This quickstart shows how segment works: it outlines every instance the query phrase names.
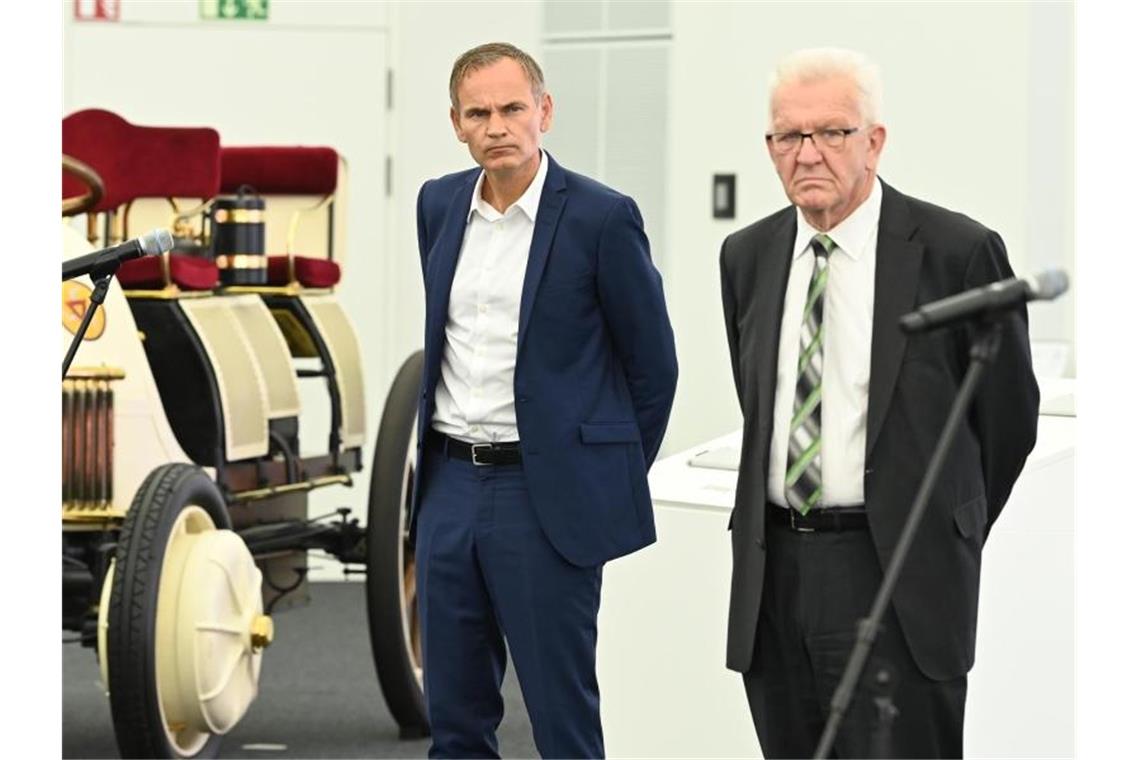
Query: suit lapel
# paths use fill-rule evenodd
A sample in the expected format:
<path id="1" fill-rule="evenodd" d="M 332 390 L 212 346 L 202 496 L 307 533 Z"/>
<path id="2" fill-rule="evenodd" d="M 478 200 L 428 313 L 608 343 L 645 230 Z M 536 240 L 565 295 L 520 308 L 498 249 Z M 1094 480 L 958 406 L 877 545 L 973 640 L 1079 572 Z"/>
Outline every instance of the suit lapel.
<path id="1" fill-rule="evenodd" d="M 427 289 L 425 298 L 427 329 L 426 360 L 429 372 L 438 367 L 446 321 L 451 288 L 464 235 L 472 196 L 479 172 L 474 170 L 468 179 L 462 183 L 449 204 L 440 233 L 431 249 L 426 276 Z"/>
<path id="2" fill-rule="evenodd" d="M 518 340 L 517 345 L 521 350 L 534 304 L 537 288 L 543 274 L 553 241 L 556 228 L 565 204 L 566 196 L 565 172 L 547 152 L 548 167 L 546 179 L 543 187 L 525 272 L 520 307 Z"/>
<path id="3" fill-rule="evenodd" d="M 756 350 L 755 365 L 759 370 L 757 392 L 751 401 L 758 402 L 757 415 L 758 429 L 771 429 L 781 327 L 796 230 L 796 216 L 793 208 L 788 213 L 768 244 L 761 243 L 758 250 L 750 318 L 757 327 L 756 334 L 759 339 Z"/>
<path id="4" fill-rule="evenodd" d="M 911 218 L 904 197 L 884 182 L 876 261 L 866 445 L 866 457 L 868 461 L 882 427 L 895 386 L 906 344 L 906 338 L 899 326 L 899 318 L 914 307 L 924 247 L 913 239 L 916 227 Z"/>

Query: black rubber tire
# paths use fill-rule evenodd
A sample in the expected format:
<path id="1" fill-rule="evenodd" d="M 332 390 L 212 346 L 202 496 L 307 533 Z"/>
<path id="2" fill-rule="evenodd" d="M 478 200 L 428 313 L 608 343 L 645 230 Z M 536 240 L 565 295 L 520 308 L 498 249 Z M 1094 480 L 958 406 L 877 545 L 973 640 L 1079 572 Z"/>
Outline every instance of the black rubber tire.
<path id="1" fill-rule="evenodd" d="M 162 722 L 156 678 L 156 617 L 161 569 L 170 533 L 183 509 L 191 504 L 203 508 L 219 529 L 229 529 L 231 524 L 222 494 L 203 470 L 191 464 L 173 463 L 160 466 L 149 474 L 137 491 L 125 519 L 115 553 L 115 571 L 109 603 L 107 641 L 108 676 L 112 718 L 119 751 L 123 758 L 215 758 L 218 754 L 222 736 L 212 735 L 201 749 L 192 755 L 183 754 L 170 742 Z"/>
<path id="2" fill-rule="evenodd" d="M 367 610 L 373 657 L 381 689 L 390 711 L 400 728 L 400 738 L 421 738 L 429 734 L 422 681 L 418 673 L 411 641 L 404 631 L 416 631 L 414 606 L 404 604 L 404 572 L 414 568 L 414 548 L 407 541 L 407 529 L 414 472 L 414 436 L 424 358 L 422 350 L 411 355 L 398 371 L 387 396 L 375 447 L 372 467 L 366 535 L 367 574 L 366 579 Z"/>

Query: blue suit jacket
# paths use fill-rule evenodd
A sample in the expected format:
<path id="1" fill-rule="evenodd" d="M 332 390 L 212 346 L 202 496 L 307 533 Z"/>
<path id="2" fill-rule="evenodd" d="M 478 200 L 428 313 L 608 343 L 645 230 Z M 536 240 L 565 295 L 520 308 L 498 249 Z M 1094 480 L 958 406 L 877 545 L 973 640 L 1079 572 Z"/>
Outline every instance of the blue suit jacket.
<path id="1" fill-rule="evenodd" d="M 527 488 L 546 536 L 559 553 L 575 565 L 590 566 L 632 552 L 656 540 L 647 474 L 664 435 L 678 377 L 673 333 L 667 315 L 660 275 L 652 264 L 640 214 L 633 199 L 559 166 L 548 153 L 549 168 L 542 192 L 522 288 L 514 385 L 515 406 Z M 418 239 L 426 293 L 425 360 L 418 420 L 417 473 L 421 461 L 424 433 L 430 427 L 440 370 L 450 293 L 479 168 L 428 181 L 420 190 L 417 208 Z M 413 496 L 412 530 L 420 494 L 418 483 Z"/>

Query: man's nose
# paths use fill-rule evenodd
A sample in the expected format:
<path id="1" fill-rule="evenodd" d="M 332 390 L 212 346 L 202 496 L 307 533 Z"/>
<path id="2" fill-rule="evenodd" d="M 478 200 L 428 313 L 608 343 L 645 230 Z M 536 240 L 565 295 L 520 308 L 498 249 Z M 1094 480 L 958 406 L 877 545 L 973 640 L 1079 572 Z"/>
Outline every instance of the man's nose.
<path id="1" fill-rule="evenodd" d="M 488 121 L 488 129 L 487 127 L 488 136 L 500 136 L 506 133 L 506 121 L 497 111 L 492 111 Z"/>
<path id="2" fill-rule="evenodd" d="M 813 137 L 809 136 L 802 137 L 801 145 L 796 153 L 796 159 L 798 163 L 813 164 L 820 162 L 822 159 L 822 155 L 815 144 Z"/>

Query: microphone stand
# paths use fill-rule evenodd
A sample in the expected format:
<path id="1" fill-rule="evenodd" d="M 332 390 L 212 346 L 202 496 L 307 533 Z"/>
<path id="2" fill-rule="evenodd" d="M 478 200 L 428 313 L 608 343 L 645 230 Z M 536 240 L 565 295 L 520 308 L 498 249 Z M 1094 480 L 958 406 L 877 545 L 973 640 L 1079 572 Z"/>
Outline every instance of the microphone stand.
<path id="1" fill-rule="evenodd" d="M 112 278 L 118 267 L 117 264 L 110 272 L 94 278 L 94 288 L 90 297 L 90 302 L 82 321 L 75 334 L 63 361 L 63 379 L 66 379 L 68 371 L 80 344 L 83 339 L 96 310 L 103 304 L 106 295 Z M 64 277 L 65 281 L 70 278 Z"/>
<path id="2" fill-rule="evenodd" d="M 828 758 L 834 745 L 840 725 L 854 696 L 855 690 L 876 639 L 903 565 L 932 494 L 935 481 L 941 473 L 954 436 L 966 415 L 984 370 L 996 355 L 1001 343 L 1003 314 L 993 314 L 976 321 L 983 331 L 972 342 L 970 355 L 971 360 L 917 494 L 868 616 L 858 621 L 856 628 L 856 640 L 841 679 L 832 697 L 829 718 L 814 755 L 815 759 Z M 887 756 L 890 724 L 896 713 L 888 695 L 875 698 L 879 711 L 879 724 L 873 744 Z"/>
<path id="3" fill-rule="evenodd" d="M 875 673 L 872 686 L 877 715 L 875 726 L 871 735 L 869 757 L 876 758 L 885 758 L 891 755 L 891 731 L 894 719 L 898 714 L 898 710 L 895 706 L 892 699 L 895 686 L 895 675 L 889 666 L 881 665 Z"/>

